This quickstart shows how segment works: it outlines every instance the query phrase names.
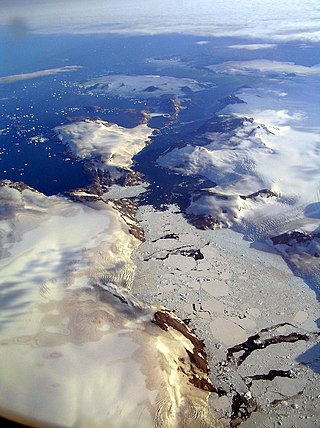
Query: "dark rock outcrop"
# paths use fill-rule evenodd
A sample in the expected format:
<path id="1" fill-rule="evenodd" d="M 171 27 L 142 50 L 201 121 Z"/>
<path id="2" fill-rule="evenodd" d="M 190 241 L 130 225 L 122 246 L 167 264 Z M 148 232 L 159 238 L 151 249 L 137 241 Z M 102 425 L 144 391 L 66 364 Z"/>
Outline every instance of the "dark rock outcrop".
<path id="1" fill-rule="evenodd" d="M 199 339 L 182 321 L 169 311 L 165 310 L 160 310 L 155 313 L 152 322 L 161 328 L 162 330 L 167 331 L 170 327 L 181 333 L 184 337 L 190 341 L 193 346 L 193 351 L 186 349 L 186 352 L 189 358 L 190 369 L 186 373 L 185 366 L 185 359 L 180 362 L 184 364 L 180 369 L 189 376 L 189 382 L 196 387 L 205 391 L 215 392 L 216 390 L 208 377 L 209 369 L 204 342 Z"/>
<path id="2" fill-rule="evenodd" d="M 311 241 L 312 240 L 312 236 L 306 233 L 297 231 L 290 231 L 285 233 L 284 233 L 275 237 L 270 238 L 273 244 L 275 245 L 279 245 L 284 244 L 289 246 L 293 246 L 297 243 L 301 244 L 301 243 L 305 244 Z"/>
<path id="3" fill-rule="evenodd" d="M 122 218 L 128 226 L 129 233 L 142 242 L 145 242 L 144 231 L 136 222 L 136 213 L 138 208 L 138 204 L 135 200 L 127 198 L 122 198 L 124 199 L 109 200 L 108 203 L 110 205 L 119 212 Z"/>
<path id="4" fill-rule="evenodd" d="M 199 215 L 187 214 L 186 217 L 189 223 L 196 227 L 197 229 L 206 230 L 208 229 L 213 230 L 220 226 L 220 221 L 213 217 L 209 215 Z"/>

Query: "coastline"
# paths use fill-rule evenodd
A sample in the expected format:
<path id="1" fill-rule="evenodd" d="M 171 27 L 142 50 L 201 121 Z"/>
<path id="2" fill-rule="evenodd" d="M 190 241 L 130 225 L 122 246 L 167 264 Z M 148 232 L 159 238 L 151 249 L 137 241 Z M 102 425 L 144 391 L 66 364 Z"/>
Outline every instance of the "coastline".
<path id="1" fill-rule="evenodd" d="M 196 36 L 175 34 L 132 37 L 128 35 L 31 35 L 24 48 L 35 53 L 21 81 L 1 86 L 3 105 L 0 130 L 2 136 L 0 234 L 3 269 L 1 315 L 2 382 L 1 415 L 33 424 L 49 423 L 67 426 L 163 426 L 176 428 L 255 427 L 319 428 L 320 414 L 320 348 L 319 289 L 320 279 L 319 188 L 320 176 L 317 99 L 320 87 L 317 40 L 269 38 L 255 39 L 233 34 L 228 23 L 225 36 L 201 40 L 198 26 Z M 10 71 L 9 59 L 5 75 L 16 78 L 22 64 Z M 60 41 L 62 50 L 52 52 L 50 43 Z M 70 76 L 58 72 L 74 67 Z M 50 46 L 34 52 L 34 46 Z M 274 37 L 279 37 L 279 28 L 274 28 Z M 71 58 L 62 60 L 68 50 Z"/>
<path id="2" fill-rule="evenodd" d="M 138 208 L 137 217 L 138 222 L 145 232 L 145 241 L 133 252 L 133 261 L 136 266 L 132 289 L 133 294 L 143 302 L 154 305 L 162 305 L 172 311 L 188 325 L 206 345 L 212 383 L 219 392 L 211 395 L 210 402 L 213 410 L 226 426 L 267 427 L 281 425 L 287 427 L 297 426 L 299 420 L 303 421 L 304 426 L 317 427 L 319 416 L 319 365 L 315 349 L 318 335 L 316 320 L 319 308 L 315 293 L 305 283 L 302 279 L 294 276 L 280 254 L 255 249 L 237 233 L 229 229 L 199 230 L 190 225 L 175 206 L 169 206 L 166 211 L 157 211 L 148 205 Z"/>
<path id="3" fill-rule="evenodd" d="M 187 427 L 221 427 L 221 423 L 214 419 L 208 407 L 208 393 L 214 389 L 208 377 L 209 370 L 204 345 L 178 317 L 162 308 L 141 304 L 130 292 L 135 265 L 131 259 L 132 252 L 141 242 L 135 235 L 138 230 L 129 211 L 134 203 L 130 200 L 105 201 L 96 195 L 78 196 L 79 200 L 61 196 L 48 197 L 22 183 L 13 183 L 7 180 L 0 182 L 0 196 L 4 206 L 1 215 L 2 270 L 3 278 L 2 285 L 0 359 L 3 370 L 1 378 L 3 392 L 0 404 L 1 416 L 29 426 L 51 425 L 58 426 L 95 427 L 112 426 L 123 427 L 150 426 Z"/>

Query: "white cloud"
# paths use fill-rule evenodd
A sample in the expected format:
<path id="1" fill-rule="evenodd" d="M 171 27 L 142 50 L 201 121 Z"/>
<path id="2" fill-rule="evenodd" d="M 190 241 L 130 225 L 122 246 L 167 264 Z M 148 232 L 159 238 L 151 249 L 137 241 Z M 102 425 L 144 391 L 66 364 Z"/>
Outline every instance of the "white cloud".
<path id="1" fill-rule="evenodd" d="M 212 65 L 207 67 L 209 69 L 216 72 L 240 73 L 257 72 L 268 73 L 268 72 L 284 74 L 293 73 L 299 75 L 309 75 L 320 74 L 320 64 L 309 67 L 301 65 L 296 64 L 292 62 L 284 62 L 262 59 L 260 60 L 238 61 L 230 61 L 216 65 Z"/>
<path id="2" fill-rule="evenodd" d="M 204 40 L 202 40 L 195 43 L 198 45 L 205 45 L 210 43 L 211 42 Z"/>
<path id="3" fill-rule="evenodd" d="M 155 34 L 178 33 L 199 35 L 203 37 L 212 36 L 224 36 L 251 37 L 278 40 L 293 40 L 320 41 L 320 10 L 318 6 L 318 0 L 307 0 L 303 1 L 285 0 L 281 2 L 274 0 L 255 0 L 254 5 L 251 0 L 200 0 L 196 2 L 192 0 L 177 1 L 169 0 L 163 0 L 157 3 L 144 0 L 137 2 L 129 0 L 111 0 L 104 2 L 94 0 L 90 2 L 66 2 L 57 8 L 56 2 L 33 2 L 27 6 L 24 2 L 14 2 L 2 7 L 1 22 L 7 24 L 13 16 L 18 16 L 28 24 L 32 31 L 43 33 L 109 33 L 132 34 Z"/>
<path id="4" fill-rule="evenodd" d="M 264 43 L 266 44 L 243 44 L 229 45 L 228 48 L 233 49 L 256 50 L 267 49 L 269 49 L 273 48 L 277 46 L 276 44 L 268 44 Z"/>
<path id="5" fill-rule="evenodd" d="M 23 73 L 15 75 L 11 75 L 2 77 L 0 77 L 0 84 L 5 84 L 12 83 L 17 81 L 24 80 L 33 79 L 45 76 L 52 75 L 60 73 L 76 71 L 82 68 L 81 66 L 66 66 L 64 67 L 56 68 L 36 71 L 28 73 Z"/>

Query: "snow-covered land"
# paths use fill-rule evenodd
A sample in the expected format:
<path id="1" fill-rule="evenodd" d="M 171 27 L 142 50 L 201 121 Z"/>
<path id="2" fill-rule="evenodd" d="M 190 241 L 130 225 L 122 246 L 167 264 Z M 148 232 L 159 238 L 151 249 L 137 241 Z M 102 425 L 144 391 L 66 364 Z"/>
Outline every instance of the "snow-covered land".
<path id="1" fill-rule="evenodd" d="M 205 125 L 193 143 L 175 149 L 159 157 L 158 162 L 161 166 L 185 175 L 198 175 L 206 177 L 214 183 L 213 187 L 192 195 L 188 213 L 195 215 L 210 215 L 219 221 L 221 225 L 234 227 L 244 233 L 250 240 L 267 239 L 294 229 L 310 234 L 314 240 L 319 226 L 320 176 L 320 162 L 319 151 L 320 145 L 318 107 L 320 84 L 319 78 L 315 74 L 319 67 L 307 67 L 261 60 L 248 62 L 250 66 L 242 62 L 232 62 L 232 72 L 250 73 L 253 68 L 259 77 L 256 87 L 240 89 L 236 95 L 241 102 L 227 106 L 218 117 Z M 225 131 L 219 132 L 215 130 L 215 120 L 223 124 Z M 230 62 L 219 66 L 222 71 L 230 72 Z M 283 76 L 284 72 L 294 72 L 300 76 Z M 312 257 L 312 264 L 317 265 L 317 257 Z M 273 72 L 272 77 L 263 74 L 267 71 Z M 311 209 L 314 215 L 308 215 Z"/>
<path id="2" fill-rule="evenodd" d="M 95 93 L 100 93 L 114 95 L 128 98 L 132 97 L 139 98 L 147 98 L 164 95 L 173 95 L 178 98 L 186 98 L 188 94 L 188 91 L 196 92 L 204 90 L 215 86 L 211 83 L 200 83 L 193 79 L 187 78 L 179 78 L 170 76 L 150 75 L 107 75 L 88 81 L 81 86 L 86 90 Z"/>
<path id="3" fill-rule="evenodd" d="M 150 140 L 153 130 L 146 124 L 141 124 L 133 128 L 125 128 L 116 124 L 110 123 L 100 120 L 90 121 L 84 120 L 56 127 L 55 130 L 61 142 L 68 145 L 75 156 L 84 160 L 93 161 L 95 168 L 99 168 L 106 169 L 114 173 L 116 168 L 127 169 L 131 168 L 133 156 L 143 149 Z"/>
<path id="4" fill-rule="evenodd" d="M 320 64 L 309 67 L 303 65 L 299 65 L 292 62 L 273 61 L 261 59 L 262 60 L 235 61 L 231 61 L 212 66 L 206 67 L 211 70 L 216 72 L 239 73 L 246 73 L 250 72 L 254 73 L 258 72 L 271 73 L 281 73 L 286 74 L 291 73 L 299 75 L 320 75 Z M 235 45 L 229 47 L 236 48 L 243 47 L 243 45 Z M 251 50 L 250 46 L 256 46 L 254 45 L 246 45 L 248 46 L 243 48 Z M 262 47 L 265 45 L 257 45 Z"/>
<path id="5" fill-rule="evenodd" d="M 74 202 L 59 196 L 47 197 L 29 188 L 6 182 L 0 188 L 0 194 L 2 209 L 0 215 L 2 294 L 0 313 L 1 337 L 0 343 L 1 389 L 0 409 L 2 415 L 32 426 L 44 425 L 76 427 L 102 426 L 133 427 L 138 426 L 145 427 L 163 424 L 168 427 L 193 426 L 200 421 L 216 426 L 207 407 L 208 392 L 194 387 L 188 380 L 188 352 L 193 352 L 195 335 L 183 335 L 180 331 L 152 322 L 156 309 L 141 306 L 129 293 L 134 267 L 130 257 L 138 241 L 129 234 L 127 227 L 117 212 L 101 200 L 85 204 Z"/>

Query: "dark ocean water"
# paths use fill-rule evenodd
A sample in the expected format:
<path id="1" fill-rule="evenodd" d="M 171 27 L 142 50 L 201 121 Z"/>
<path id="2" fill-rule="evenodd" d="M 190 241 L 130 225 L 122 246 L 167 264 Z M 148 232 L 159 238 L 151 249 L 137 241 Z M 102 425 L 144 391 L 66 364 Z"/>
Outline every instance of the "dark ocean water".
<path id="1" fill-rule="evenodd" d="M 189 206 L 191 194 L 202 188 L 214 187 L 214 183 L 202 177 L 179 174 L 162 169 L 157 163 L 157 158 L 173 148 L 191 144 L 201 147 L 205 142 L 205 131 L 209 121 L 216 132 L 223 132 L 237 127 L 237 119 L 228 122 L 219 117 L 219 112 L 230 103 L 237 102 L 235 95 L 242 87 L 258 87 L 264 83 L 258 74 L 221 74 L 210 71 L 207 66 L 235 60 L 267 59 L 311 66 L 319 62 L 318 47 L 309 42 L 307 50 L 298 43 L 282 43 L 273 48 L 254 51 L 227 47 L 236 44 L 262 43 L 261 39 L 207 38 L 208 44 L 197 44 L 202 38 L 182 35 L 127 37 L 106 35 L 94 36 L 67 35 L 49 36 L 28 34 L 23 40 L 14 40 L 6 29 L 1 29 L 0 34 L 2 42 L 0 49 L 0 77 L 68 66 L 82 66 L 77 70 L 6 84 L 0 83 L 0 179 L 22 181 L 47 195 L 54 195 L 87 185 L 92 179 L 86 169 L 84 162 L 73 158 L 54 132 L 55 127 L 85 118 L 93 120 L 99 118 L 128 128 L 137 126 L 144 118 L 143 111 L 157 110 L 157 100 L 135 96 L 131 98 L 120 98 L 114 95 L 98 94 L 84 89 L 81 85 L 88 80 L 107 74 L 154 74 L 195 79 L 201 83 L 210 83 L 211 87 L 199 92 L 185 91 L 186 95 L 182 103 L 184 107 L 176 117 L 170 110 L 170 96 L 164 96 L 159 111 L 167 105 L 168 110 L 166 116 L 151 117 L 148 125 L 159 130 L 152 137 L 152 143 L 134 157 L 134 169 L 144 174 L 150 185 L 147 191 L 140 196 L 140 204 L 151 204 L 160 209 L 167 204 L 176 203 L 183 211 Z M 53 237 L 52 251 L 60 251 L 61 267 L 68 259 L 64 254 L 75 251 L 74 261 L 83 256 L 77 245 L 74 250 L 61 247 L 58 239 L 61 231 L 57 230 L 57 246 Z M 94 302 L 96 318 L 91 320 L 91 313 L 82 312 L 83 326 L 90 325 L 97 321 L 101 328 L 98 303 L 103 307 L 108 302 L 99 292 L 98 302 Z M 133 320 L 127 308 L 115 313 L 117 324 L 121 316 L 130 320 L 130 338 L 134 333 Z M 33 274 L 33 266 L 40 264 L 36 253 L 30 261 L 24 256 L 25 272 Z M 80 317 L 73 318 L 73 305 L 79 312 L 80 302 L 68 300 L 68 318 L 78 321 Z M 76 346 L 77 362 L 86 354 L 86 349 L 80 341 L 81 346 Z M 89 223 L 94 224 L 91 218 L 80 223 L 79 232 L 74 234 L 77 238 Z M 32 254 L 39 245 L 32 241 L 26 254 Z M 119 305 L 121 301 L 114 293 L 110 305 Z M 65 306 L 59 299 L 57 313 Z M 24 278 L 18 275 L 17 284 L 24 283 Z M 61 365 L 63 377 L 69 368 Z M 105 355 L 104 349 L 100 359 L 105 366 Z M 106 393 L 99 395 L 113 398 L 107 388 Z M 172 352 L 176 362 L 184 360 Z M 76 324 L 76 331 L 88 331 Z M 55 258 L 50 254 L 51 265 L 55 266 Z M 315 289 L 314 283 L 307 278 L 306 282 Z M 37 373 L 43 369 L 41 365 L 33 369 Z M 47 409 L 54 409 L 51 398 Z M 105 382 L 106 388 L 113 387 L 113 383 Z M 125 395 L 115 398 L 120 404 Z M 48 278 L 48 283 L 55 283 L 55 278 Z M 21 358 L 21 365 L 25 368 L 25 358 Z M 83 378 L 77 374 L 75 384 Z M 82 396 L 68 393 L 69 398 Z M 125 337 L 123 326 L 119 337 Z M 127 261 L 119 263 L 117 253 L 115 258 L 120 266 Z M 48 259 L 44 257 L 45 267 L 46 272 Z M 47 236 L 45 227 L 41 237 Z M 64 363 L 69 359 L 67 351 Z M 50 367 L 48 361 L 42 366 Z M 26 390 L 32 392 L 27 383 Z M 170 414 L 173 407 L 169 402 Z M 99 363 L 99 356 L 93 360 Z M 43 242 L 39 239 L 40 249 Z M 144 361 L 140 366 L 145 369 Z M 78 387 L 81 392 L 86 388 Z M 138 331 L 142 331 L 140 322 Z M 39 354 L 45 354 L 42 348 Z M 194 415 L 203 413 L 195 411 Z M 84 249 L 83 254 L 90 250 Z"/>
<path id="2" fill-rule="evenodd" d="M 0 85 L 1 112 L 0 117 L 0 179 L 20 180 L 48 195 L 55 194 L 86 185 L 89 179 L 82 162 L 69 158 L 65 147 L 56 139 L 53 128 L 78 117 L 99 118 L 127 127 L 133 127 L 141 121 L 141 110 L 149 108 L 144 100 L 122 99 L 100 95 L 90 95 L 79 88 L 78 84 L 95 77 L 108 73 L 135 74 L 157 74 L 193 78 L 203 82 L 213 82 L 217 86 L 213 89 L 191 94 L 188 108 L 182 111 L 178 120 L 170 125 L 162 118 L 155 118 L 150 121 L 150 126 L 159 128 L 161 133 L 153 137 L 153 144 L 149 146 L 136 157 L 136 168 L 145 174 L 152 186 L 146 200 L 157 205 L 175 200 L 176 193 L 183 203 L 192 187 L 203 186 L 203 182 L 193 178 L 182 178 L 174 174 L 166 173 L 155 165 L 155 160 L 163 151 L 189 139 L 207 120 L 211 118 L 227 103 L 226 99 L 242 86 L 249 86 L 257 81 L 255 77 L 218 75 L 206 70 L 206 65 L 239 59 L 266 58 L 285 61 L 294 60 L 302 64 L 311 65 L 316 61 L 316 48 L 301 49 L 293 44 L 280 44 L 277 48 L 253 52 L 226 48 L 226 46 L 247 41 L 229 38 L 209 39 L 210 43 L 206 45 L 197 45 L 198 37 L 176 35 L 164 36 L 125 37 L 108 35 L 94 36 L 53 36 L 29 35 L 22 40 L 14 40 L 6 29 L 1 29 L 2 42 L 0 75 L 4 76 L 72 65 L 83 66 L 80 70 Z M 150 62 L 150 58 L 178 58 L 188 66 L 167 65 L 162 71 Z M 94 108 L 97 104 L 101 108 L 97 114 Z"/>

